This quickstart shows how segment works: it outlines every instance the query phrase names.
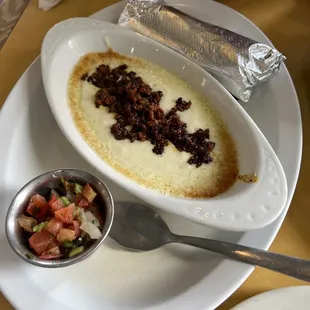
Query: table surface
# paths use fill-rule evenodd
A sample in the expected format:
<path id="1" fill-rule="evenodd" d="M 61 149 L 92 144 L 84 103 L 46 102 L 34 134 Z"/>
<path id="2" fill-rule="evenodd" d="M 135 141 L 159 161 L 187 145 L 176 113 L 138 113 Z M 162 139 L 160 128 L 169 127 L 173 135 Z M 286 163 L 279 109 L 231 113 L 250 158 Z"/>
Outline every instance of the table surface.
<path id="1" fill-rule="evenodd" d="M 310 246 L 308 241 L 310 233 L 310 210 L 308 203 L 310 199 L 310 192 L 307 180 L 307 174 L 310 170 L 310 139 L 306 134 L 310 128 L 310 43 L 310 2 L 306 0 L 220 0 L 219 2 L 229 6 L 244 15 L 256 24 L 271 40 L 276 47 L 287 56 L 286 64 L 292 77 L 299 96 L 303 120 L 304 143 L 302 167 L 296 191 L 289 211 L 283 225 L 271 247 L 271 251 L 310 259 Z M 56 7 L 47 12 L 40 11 L 37 6 L 38 0 L 31 0 L 0 53 L 0 107 L 3 103 L 10 91 L 24 71 L 39 54 L 42 40 L 48 29 L 58 22 L 71 17 L 88 16 L 103 8 L 116 2 L 115 0 L 65 0 Z M 227 310 L 242 301 L 256 294 L 272 289 L 296 285 L 306 285 L 304 282 L 265 270 L 258 267 L 238 290 L 225 302 L 217 310 Z M 12 310 L 12 307 L 0 292 L 0 310 Z"/>

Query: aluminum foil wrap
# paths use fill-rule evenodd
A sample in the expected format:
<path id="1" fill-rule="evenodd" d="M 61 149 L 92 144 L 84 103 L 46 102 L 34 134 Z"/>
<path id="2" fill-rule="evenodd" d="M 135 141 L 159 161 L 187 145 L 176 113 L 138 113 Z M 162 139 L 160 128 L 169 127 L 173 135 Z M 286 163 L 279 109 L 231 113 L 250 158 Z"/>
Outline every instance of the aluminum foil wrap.
<path id="1" fill-rule="evenodd" d="M 118 24 L 131 29 L 139 33 L 156 40 L 172 48 L 198 64 L 210 73 L 230 92 L 236 97 L 240 99 L 244 102 L 248 101 L 254 90 L 258 89 L 261 84 L 271 78 L 278 70 L 285 57 L 275 49 L 233 32 L 215 25 L 198 20 L 168 5 L 164 2 L 159 0 L 130 0 L 127 4 L 119 19 Z"/>

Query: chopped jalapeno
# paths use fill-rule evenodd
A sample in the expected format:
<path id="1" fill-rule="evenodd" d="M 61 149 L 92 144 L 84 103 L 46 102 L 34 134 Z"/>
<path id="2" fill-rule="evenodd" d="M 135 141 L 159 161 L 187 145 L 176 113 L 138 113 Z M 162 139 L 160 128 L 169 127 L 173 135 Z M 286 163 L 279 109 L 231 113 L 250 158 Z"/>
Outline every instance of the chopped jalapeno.
<path id="1" fill-rule="evenodd" d="M 78 246 L 80 247 L 73 248 L 69 253 L 69 257 L 72 257 L 79 254 L 84 251 L 84 246 Z"/>
<path id="2" fill-rule="evenodd" d="M 83 188 L 83 186 L 79 185 L 81 184 L 75 183 L 74 188 L 75 193 L 78 194 L 82 194 Z"/>
<path id="3" fill-rule="evenodd" d="M 49 221 L 44 221 L 46 222 L 43 222 L 33 227 L 33 232 L 39 232 L 47 225 Z"/>
<path id="4" fill-rule="evenodd" d="M 25 256 L 29 259 L 33 259 L 34 257 L 34 255 L 29 253 L 26 253 Z"/>
<path id="5" fill-rule="evenodd" d="M 61 197 L 60 198 L 65 206 L 68 206 L 70 203 L 69 199 L 67 197 L 63 196 Z"/>
<path id="6" fill-rule="evenodd" d="M 65 248 L 72 248 L 74 244 L 72 243 L 74 242 L 71 242 L 67 241 L 69 242 L 64 242 L 63 245 Z"/>

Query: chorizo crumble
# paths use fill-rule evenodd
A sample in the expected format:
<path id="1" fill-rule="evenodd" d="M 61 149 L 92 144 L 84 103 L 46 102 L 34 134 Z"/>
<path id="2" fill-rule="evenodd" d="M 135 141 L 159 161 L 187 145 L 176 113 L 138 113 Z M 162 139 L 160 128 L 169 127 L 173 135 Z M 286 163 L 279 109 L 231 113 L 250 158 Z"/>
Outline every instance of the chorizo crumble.
<path id="1" fill-rule="evenodd" d="M 185 101 L 181 97 L 176 100 L 176 105 L 166 115 L 160 106 L 160 102 L 163 95 L 162 91 L 153 91 L 151 87 L 147 84 L 133 71 L 127 72 L 127 65 L 124 64 L 113 69 L 107 65 L 101 64 L 92 75 L 84 74 L 80 78 L 99 88 L 95 96 L 95 104 L 98 109 L 101 106 L 108 107 L 109 113 L 114 113 L 116 122 L 111 127 L 111 132 L 116 140 L 145 141 L 150 141 L 153 146 L 153 152 L 158 155 L 163 154 L 165 149 L 169 142 L 173 144 L 178 151 L 190 153 L 191 157 L 189 158 L 188 163 L 197 167 L 212 162 L 212 158 L 209 153 L 215 148 L 215 143 L 209 140 L 209 129 L 199 129 L 192 134 L 187 131 L 187 124 L 182 122 L 177 112 L 182 112 L 190 108 L 192 101 Z"/>

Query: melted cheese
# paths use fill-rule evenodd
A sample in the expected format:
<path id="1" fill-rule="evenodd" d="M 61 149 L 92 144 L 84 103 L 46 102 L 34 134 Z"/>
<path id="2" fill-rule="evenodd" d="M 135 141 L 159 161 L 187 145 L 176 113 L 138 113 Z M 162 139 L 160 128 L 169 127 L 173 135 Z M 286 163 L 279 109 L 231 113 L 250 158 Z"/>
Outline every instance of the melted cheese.
<path id="1" fill-rule="evenodd" d="M 238 168 L 237 153 L 233 140 L 220 116 L 206 100 L 184 81 L 168 72 L 159 66 L 140 59 L 124 56 L 111 51 L 104 53 L 94 53 L 83 56 L 75 67 L 69 81 L 68 91 L 69 103 L 75 123 L 84 139 L 90 146 L 104 161 L 123 174 L 142 185 L 169 195 L 192 198 L 198 198 L 213 197 L 224 192 L 234 184 L 238 174 Z M 91 84 L 80 79 L 83 74 L 93 72 L 97 66 L 103 63 L 113 68 L 125 63 L 129 70 L 135 71 L 154 90 L 161 90 L 164 94 L 160 103 L 161 108 L 166 112 L 175 106 L 175 101 L 180 97 L 187 101 L 192 100 L 191 109 L 178 113 L 182 121 L 187 122 L 187 131 L 193 132 L 200 128 L 210 128 L 210 140 L 217 144 L 211 154 L 213 162 L 209 164 L 204 164 L 198 168 L 187 163 L 190 154 L 177 151 L 173 145 L 166 147 L 163 155 L 157 155 L 152 152 L 153 145 L 149 141 L 143 142 L 136 141 L 132 143 L 128 140 L 117 141 L 110 133 L 111 126 L 115 123 L 114 114 L 108 112 L 106 107 L 95 108 L 94 96 L 98 89 Z"/>

